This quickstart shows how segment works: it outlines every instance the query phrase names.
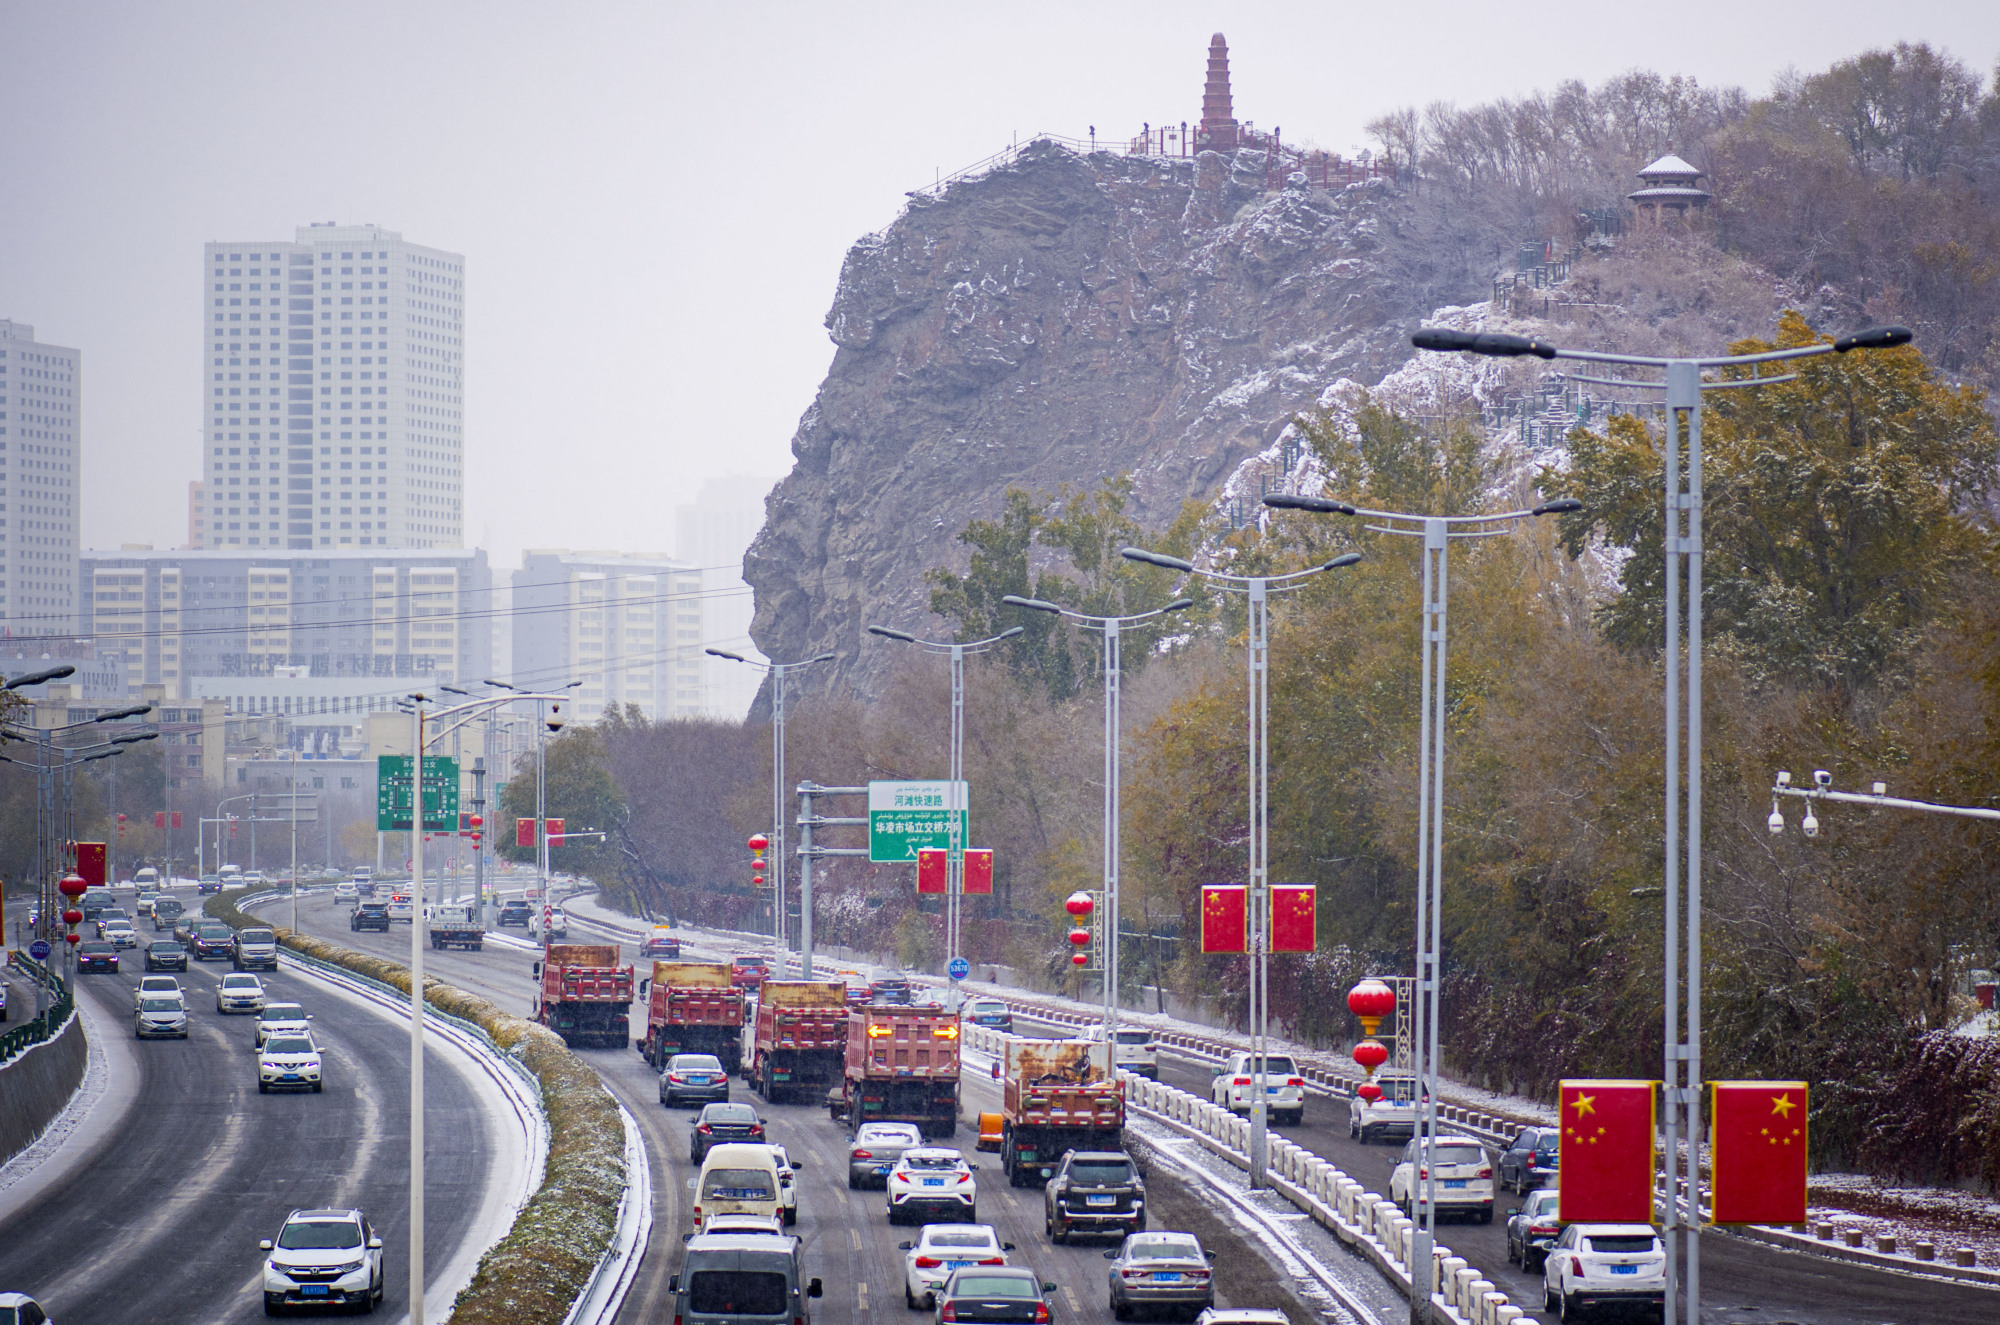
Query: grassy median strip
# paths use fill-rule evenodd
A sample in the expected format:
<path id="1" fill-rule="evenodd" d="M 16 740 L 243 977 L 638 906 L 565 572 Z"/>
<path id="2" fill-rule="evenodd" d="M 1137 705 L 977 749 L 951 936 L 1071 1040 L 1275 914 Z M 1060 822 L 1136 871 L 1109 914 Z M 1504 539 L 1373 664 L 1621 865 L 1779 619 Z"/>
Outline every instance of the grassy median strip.
<path id="1" fill-rule="evenodd" d="M 508 1233 L 485 1254 L 468 1286 L 455 1301 L 452 1312 L 458 1320 L 561 1324 L 612 1240 L 626 1180 L 623 1127 L 617 1105 L 593 1070 L 549 1030 L 455 987 L 427 978 L 424 998 L 431 1006 L 479 1027 L 499 1049 L 520 1061 L 540 1084 L 549 1133 L 549 1148 L 542 1185 L 524 1206 Z M 409 993 L 408 967 L 277 926 L 241 911 L 236 901 L 252 890 L 238 888 L 207 899 L 206 913 L 237 927 L 273 927 L 281 946 Z"/>

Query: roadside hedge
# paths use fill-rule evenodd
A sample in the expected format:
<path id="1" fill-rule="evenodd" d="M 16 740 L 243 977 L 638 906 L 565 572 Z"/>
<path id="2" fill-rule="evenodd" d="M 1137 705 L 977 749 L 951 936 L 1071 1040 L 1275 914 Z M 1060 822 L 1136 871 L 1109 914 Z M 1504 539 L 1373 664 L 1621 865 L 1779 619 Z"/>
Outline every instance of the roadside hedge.
<path id="1" fill-rule="evenodd" d="M 620 1201 L 626 1184 L 625 1136 L 617 1105 L 594 1070 L 545 1027 L 503 1011 L 483 998 L 426 976 L 425 999 L 432 1007 L 478 1026 L 500 1050 L 518 1059 L 540 1084 L 550 1139 L 543 1183 L 519 1213 L 510 1231 L 484 1255 L 473 1277 L 454 1303 L 453 1316 L 462 1321 L 505 1321 L 561 1325 L 615 1235 Z M 239 928 L 254 925 L 273 927 L 281 946 L 409 993 L 411 972 L 405 966 L 279 926 L 241 911 L 236 902 L 252 890 L 237 888 L 207 899 L 206 913 Z"/>

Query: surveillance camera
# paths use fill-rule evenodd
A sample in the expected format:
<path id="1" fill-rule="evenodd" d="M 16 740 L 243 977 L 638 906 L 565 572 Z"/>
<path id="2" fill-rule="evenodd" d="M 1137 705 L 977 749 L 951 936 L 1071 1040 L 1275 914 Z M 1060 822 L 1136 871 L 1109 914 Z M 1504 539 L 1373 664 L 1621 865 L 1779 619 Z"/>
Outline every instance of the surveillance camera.
<path id="1" fill-rule="evenodd" d="M 1830 788 L 1832 780 L 1830 772 L 1826 770 L 1814 770 L 1814 779 L 1817 786 L 1823 790 Z"/>
<path id="2" fill-rule="evenodd" d="M 1785 822 L 1781 812 L 1775 805 L 1767 821 L 1768 830 L 1774 835 L 1781 835 L 1785 827 Z"/>
<path id="3" fill-rule="evenodd" d="M 1805 836 L 1809 838 L 1815 838 L 1819 829 L 1819 823 L 1816 817 L 1809 812 L 1802 821 L 1801 827 Z"/>
<path id="4" fill-rule="evenodd" d="M 564 725 L 560 704 L 552 704 L 545 720 L 545 724 L 550 733 L 557 733 L 561 731 Z"/>
<path id="5" fill-rule="evenodd" d="M 1776 776 L 1776 781 L 1778 786 L 1789 786 L 1791 783 L 1791 774 L 1787 771 L 1779 771 Z"/>

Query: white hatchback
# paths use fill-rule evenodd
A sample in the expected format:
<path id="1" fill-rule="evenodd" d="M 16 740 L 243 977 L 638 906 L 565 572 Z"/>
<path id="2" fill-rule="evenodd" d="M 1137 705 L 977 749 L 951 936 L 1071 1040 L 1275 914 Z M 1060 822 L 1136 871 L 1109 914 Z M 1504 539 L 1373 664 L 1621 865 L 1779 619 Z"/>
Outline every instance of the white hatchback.
<path id="1" fill-rule="evenodd" d="M 917 1147 L 906 1150 L 892 1167 L 885 1181 L 888 1220 L 895 1225 L 934 1216 L 970 1223 L 976 1222 L 977 1185 L 973 1176 L 974 1168 L 958 1150 L 942 1147 Z"/>
<path id="2" fill-rule="evenodd" d="M 954 1271 L 969 1266 L 1006 1266 L 1006 1253 L 1015 1250 L 1015 1244 L 1001 1242 L 993 1226 L 967 1223 L 927 1224 L 916 1240 L 897 1244 L 905 1254 L 906 1306 L 913 1310 L 934 1310 L 937 1294 Z"/>
<path id="3" fill-rule="evenodd" d="M 1414 1138 L 1408 1142 L 1391 1175 L 1391 1200 L 1411 1212 L 1427 1202 L 1432 1184 L 1425 1179 L 1434 1177 L 1436 1209 L 1440 1216 L 1451 1213 L 1471 1215 L 1483 1224 L 1492 1222 L 1494 1195 L 1493 1169 L 1489 1154 L 1475 1137 L 1445 1134 L 1436 1137 L 1430 1152 L 1435 1156 L 1435 1174 L 1430 1174 L 1431 1165 L 1419 1163 L 1420 1141 Z"/>
<path id="4" fill-rule="evenodd" d="M 238 1013 L 260 1013 L 265 1007 L 265 992 L 258 978 L 250 973 L 232 972 L 223 976 L 216 992 L 216 1009 L 219 1014 L 226 1015 Z"/>
<path id="5" fill-rule="evenodd" d="M 1272 1121 L 1281 1125 L 1296 1125 L 1303 1121 L 1306 1093 L 1304 1080 L 1298 1073 L 1295 1061 L 1289 1055 L 1267 1054 L 1264 1060 L 1267 1106 Z M 1245 1117 L 1249 1116 L 1255 1088 L 1255 1056 L 1247 1051 L 1233 1054 L 1213 1071 L 1211 1102 Z"/>
<path id="6" fill-rule="evenodd" d="M 1547 1252 L 1544 1269 L 1546 1309 L 1568 1322 L 1595 1308 L 1618 1305 L 1647 1305 L 1663 1310 L 1665 1298 L 1666 1256 L 1654 1227 L 1643 1224 L 1573 1224 L 1566 1227 Z"/>

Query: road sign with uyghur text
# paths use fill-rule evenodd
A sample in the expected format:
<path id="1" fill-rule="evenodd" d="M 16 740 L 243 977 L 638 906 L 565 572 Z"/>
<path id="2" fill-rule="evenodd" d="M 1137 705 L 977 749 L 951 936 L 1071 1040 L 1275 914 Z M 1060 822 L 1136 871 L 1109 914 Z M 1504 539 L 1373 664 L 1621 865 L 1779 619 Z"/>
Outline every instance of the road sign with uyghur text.
<path id="1" fill-rule="evenodd" d="M 922 849 L 949 850 L 951 843 L 952 806 L 956 805 L 959 847 L 962 851 L 969 839 L 966 834 L 968 783 L 957 782 L 955 797 L 951 782 L 939 780 L 902 782 L 869 782 L 869 813 L 870 861 L 877 863 L 914 863 Z"/>
<path id="2" fill-rule="evenodd" d="M 456 758 L 426 756 L 423 765 L 424 831 L 451 832 L 458 828 L 460 772 Z M 412 759 L 406 756 L 378 755 L 378 831 L 405 831 L 412 829 Z"/>

